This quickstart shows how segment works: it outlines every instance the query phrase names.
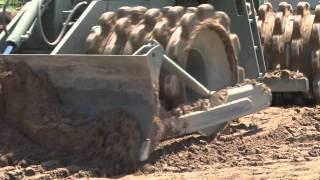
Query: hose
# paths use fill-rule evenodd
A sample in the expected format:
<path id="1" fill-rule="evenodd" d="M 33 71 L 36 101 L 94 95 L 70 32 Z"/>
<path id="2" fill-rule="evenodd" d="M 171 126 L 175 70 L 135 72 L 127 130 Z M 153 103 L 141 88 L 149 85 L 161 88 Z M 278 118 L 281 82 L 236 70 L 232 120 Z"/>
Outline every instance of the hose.
<path id="1" fill-rule="evenodd" d="M 77 11 L 81 6 L 89 4 L 85 1 L 84 1 L 77 3 L 75 7 L 73 8 L 71 12 L 68 16 L 57 38 L 52 42 L 50 42 L 45 34 L 43 27 L 41 13 L 41 3 L 39 3 L 40 1 L 38 3 L 38 14 L 37 12 L 38 25 L 40 32 L 41 35 L 46 44 L 51 45 L 49 46 L 54 46 L 58 44 L 61 40 L 67 29 L 67 27 L 76 11 Z"/>

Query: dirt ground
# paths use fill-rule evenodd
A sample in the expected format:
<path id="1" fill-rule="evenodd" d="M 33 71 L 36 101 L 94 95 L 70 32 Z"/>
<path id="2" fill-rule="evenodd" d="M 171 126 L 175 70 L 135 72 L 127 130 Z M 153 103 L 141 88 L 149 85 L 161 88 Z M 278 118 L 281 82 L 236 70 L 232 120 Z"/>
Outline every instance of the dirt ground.
<path id="1" fill-rule="evenodd" d="M 151 156 L 147 162 L 136 164 L 128 160 L 137 158 L 136 146 L 139 133 L 134 131 L 136 125 L 129 115 L 120 111 L 106 112 L 99 114 L 85 123 L 80 117 L 66 112 L 60 109 L 60 102 L 53 88 L 45 76 L 37 76 L 27 67 L 23 64 L 18 64 L 10 67 L 4 64 L 0 64 L 0 82 L 1 86 L 0 107 L 0 179 L 55 179 L 98 178 L 105 177 L 131 179 L 237 179 L 257 178 L 303 179 L 320 179 L 320 107 L 273 107 L 266 110 L 229 123 L 222 132 L 214 138 L 204 137 L 194 134 L 162 142 Z M 79 118 L 80 124 L 73 124 L 73 118 Z"/>
<path id="2" fill-rule="evenodd" d="M 272 107 L 264 111 L 242 118 L 237 122 L 231 123 L 226 130 L 219 135 L 215 140 L 210 140 L 199 136 L 193 135 L 177 140 L 171 140 L 163 143 L 162 146 L 155 154 L 159 153 L 159 158 L 152 162 L 148 168 L 153 170 L 151 174 L 139 176 L 139 177 L 150 179 L 220 179 L 289 179 L 319 179 L 320 177 L 320 115 L 320 107 L 288 107 L 282 108 L 276 107 Z M 128 179 L 137 178 L 137 176 L 129 176 Z"/>
<path id="3" fill-rule="evenodd" d="M 138 172 L 129 175 L 117 176 L 126 179 L 199 179 L 197 178 L 209 179 L 213 178 L 224 179 L 270 178 L 291 179 L 320 179 L 320 107 L 289 107 L 283 108 L 273 107 L 263 111 L 240 119 L 239 122 L 232 122 L 217 138 L 213 139 L 202 137 L 198 135 L 192 135 L 162 142 L 160 146 L 152 155 L 149 162 L 145 163 Z M 103 177 L 99 169 L 91 168 L 85 168 L 54 159 L 42 162 L 24 157 L 13 159 L 14 155 L 9 152 L 0 151 L 2 155 L 0 161 L 0 179 L 19 179 L 23 178 L 32 179 L 74 178 Z M 30 142 L 17 132 L 12 132 L 7 127 L 7 132 L 2 129 L 0 134 L 2 148 L 3 146 L 3 140 L 22 146 L 17 148 L 26 151 L 28 151 L 31 143 L 37 149 L 37 145 Z M 30 143 L 26 147 L 23 143 Z"/>

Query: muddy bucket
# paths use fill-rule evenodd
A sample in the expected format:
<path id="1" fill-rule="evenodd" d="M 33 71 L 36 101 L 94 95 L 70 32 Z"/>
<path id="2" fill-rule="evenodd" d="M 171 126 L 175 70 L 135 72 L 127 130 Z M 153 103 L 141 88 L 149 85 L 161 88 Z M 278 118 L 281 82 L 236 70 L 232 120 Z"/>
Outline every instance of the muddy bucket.
<path id="1" fill-rule="evenodd" d="M 161 128 L 157 126 L 156 120 L 159 114 L 158 84 L 158 80 L 163 53 L 163 49 L 158 45 L 157 46 L 147 45 L 138 50 L 134 55 L 122 56 L 88 55 L 20 55 L 0 56 L 0 58 L 11 65 L 23 62 L 29 66 L 35 74 L 45 74 L 53 85 L 63 107 L 67 111 L 71 111 L 81 117 L 80 119 L 89 119 L 100 113 L 116 109 L 120 109 L 128 114 L 137 121 L 141 135 L 141 139 L 139 160 L 146 160 L 148 156 L 158 141 L 157 137 L 162 137 L 158 133 Z M 127 133 L 131 134 L 129 129 Z"/>

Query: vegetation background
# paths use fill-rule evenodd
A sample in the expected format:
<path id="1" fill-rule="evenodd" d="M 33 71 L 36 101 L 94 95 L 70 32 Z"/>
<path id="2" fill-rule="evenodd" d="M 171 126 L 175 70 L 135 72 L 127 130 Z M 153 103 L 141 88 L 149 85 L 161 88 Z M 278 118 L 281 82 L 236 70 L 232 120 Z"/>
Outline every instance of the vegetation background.
<path id="1" fill-rule="evenodd" d="M 8 10 L 10 11 L 15 10 L 15 9 L 20 7 L 21 5 L 27 1 L 28 0 L 9 0 L 9 5 Z M 5 3 L 6 0 L 0 0 L 0 8 L 2 8 Z"/>

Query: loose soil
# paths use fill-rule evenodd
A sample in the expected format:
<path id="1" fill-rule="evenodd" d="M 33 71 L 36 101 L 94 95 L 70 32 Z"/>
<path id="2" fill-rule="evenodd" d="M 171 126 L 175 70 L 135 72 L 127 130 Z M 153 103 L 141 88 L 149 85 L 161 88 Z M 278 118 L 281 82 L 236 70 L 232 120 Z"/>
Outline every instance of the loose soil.
<path id="1" fill-rule="evenodd" d="M 222 179 L 255 178 L 281 178 L 298 179 L 302 178 L 313 179 L 320 177 L 320 107 L 295 107 L 271 108 L 230 123 L 215 138 L 202 136 L 194 134 L 162 142 L 147 161 L 139 165 L 129 160 L 137 157 L 137 149 L 139 129 L 129 115 L 119 110 L 108 112 L 102 112 L 98 116 L 86 121 L 79 120 L 86 123 L 74 124 L 74 119 L 79 117 L 60 109 L 60 101 L 46 76 L 35 76 L 27 66 L 21 63 L 10 67 L 3 63 L 0 67 L 0 81 L 1 85 L 0 108 L 0 179 L 52 179 L 100 177 L 122 177 L 126 179 L 139 179 L 143 178 L 170 179 L 218 178 Z"/>
<path id="2" fill-rule="evenodd" d="M 320 107 L 273 107 L 264 111 L 242 118 L 237 122 L 232 122 L 214 139 L 207 138 L 196 135 L 192 135 L 178 139 L 163 142 L 152 158 L 153 158 L 145 169 L 152 173 L 141 177 L 156 179 L 194 179 L 202 178 L 229 179 L 268 178 L 272 179 L 276 178 L 285 179 L 320 179 L 320 115 Z M 138 176 L 130 176 L 127 178 L 134 178 Z"/>
<path id="3" fill-rule="evenodd" d="M 9 65 L 1 61 L 0 72 L 1 95 L 0 98 L 0 131 L 3 136 L 0 136 L 0 166 L 17 165 L 22 161 L 27 164 L 31 164 L 51 160 L 60 161 L 58 166 L 65 164 L 77 164 L 83 167 L 98 168 L 101 172 L 100 176 L 113 176 L 125 172 L 129 173 L 136 169 L 138 153 L 140 141 L 140 133 L 135 119 L 123 111 L 116 109 L 112 111 L 98 113 L 94 118 L 86 119 L 72 112 L 65 111 L 62 107 L 58 96 L 48 79 L 45 75 L 35 75 L 26 64 L 20 63 L 9 66 Z"/>
<path id="4" fill-rule="evenodd" d="M 303 73 L 299 72 L 292 71 L 288 70 L 275 70 L 271 72 L 267 72 L 264 77 L 264 79 L 300 79 L 305 77 L 305 75 Z"/>

